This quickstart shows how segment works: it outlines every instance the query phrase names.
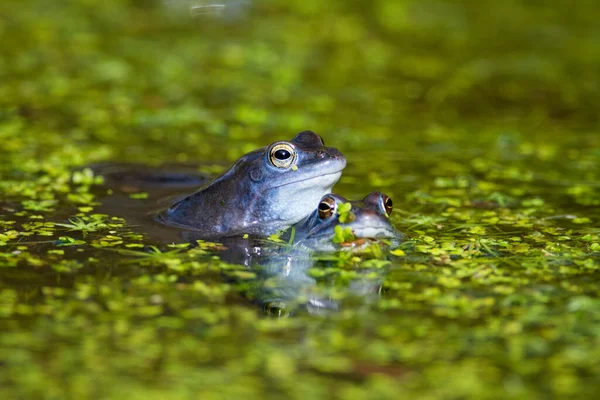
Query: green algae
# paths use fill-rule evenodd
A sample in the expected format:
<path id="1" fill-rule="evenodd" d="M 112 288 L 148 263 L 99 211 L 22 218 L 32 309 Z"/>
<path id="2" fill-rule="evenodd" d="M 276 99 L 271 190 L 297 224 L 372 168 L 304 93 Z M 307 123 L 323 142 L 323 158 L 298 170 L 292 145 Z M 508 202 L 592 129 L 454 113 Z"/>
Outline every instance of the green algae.
<path id="1" fill-rule="evenodd" d="M 599 390 L 600 358 L 600 136 L 598 122 L 600 43 L 597 2 L 488 2 L 389 1 L 332 3 L 315 1 L 257 2 L 240 19 L 194 19 L 167 13 L 160 3 L 119 0 L 70 2 L 2 1 L 1 5 L 0 86 L 0 395 L 4 398 L 402 398 L 590 398 Z M 102 202 L 114 195 L 86 165 L 99 161 L 135 161 L 153 165 L 172 162 L 200 163 L 202 172 L 218 173 L 244 152 L 311 128 L 345 153 L 349 164 L 336 191 L 349 198 L 361 198 L 371 190 L 382 190 L 394 198 L 393 224 L 409 237 L 398 250 L 322 255 L 306 273 L 314 282 L 307 292 L 334 300 L 340 309 L 324 314 L 295 311 L 274 303 L 266 312 L 256 304 L 260 291 L 274 282 L 255 270 L 223 260 L 221 244 L 198 242 L 197 246 L 157 241 L 122 215 L 102 214 Z M 148 193 L 125 193 L 142 207 Z"/>

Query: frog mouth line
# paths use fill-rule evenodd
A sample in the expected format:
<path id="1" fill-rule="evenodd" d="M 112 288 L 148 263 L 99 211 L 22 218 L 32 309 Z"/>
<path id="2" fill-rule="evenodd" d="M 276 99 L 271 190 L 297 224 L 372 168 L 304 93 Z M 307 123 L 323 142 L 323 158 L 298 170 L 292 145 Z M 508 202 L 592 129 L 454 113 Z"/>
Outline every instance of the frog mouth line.
<path id="1" fill-rule="evenodd" d="M 283 187 L 288 185 L 295 184 L 302 182 L 324 178 L 330 176 L 337 175 L 341 176 L 342 170 L 344 169 L 340 169 L 336 171 L 331 173 L 323 174 L 315 176 L 308 178 L 297 180 L 289 182 L 269 188 L 269 190 Z"/>

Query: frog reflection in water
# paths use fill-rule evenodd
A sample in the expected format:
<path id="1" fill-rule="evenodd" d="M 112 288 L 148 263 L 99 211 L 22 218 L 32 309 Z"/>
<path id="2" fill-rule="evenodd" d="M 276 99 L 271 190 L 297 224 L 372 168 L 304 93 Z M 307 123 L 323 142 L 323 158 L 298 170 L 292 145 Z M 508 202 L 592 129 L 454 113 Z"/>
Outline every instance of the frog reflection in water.
<path id="1" fill-rule="evenodd" d="M 254 288 L 253 293 L 269 314 L 287 313 L 303 305 L 310 313 L 336 310 L 340 303 L 318 293 L 316 280 L 306 272 L 320 264 L 314 252 L 327 252 L 339 250 L 364 251 L 371 244 L 383 244 L 390 247 L 398 246 L 404 236 L 394 228 L 389 219 L 392 208 L 392 200 L 385 194 L 378 192 L 372 192 L 361 201 L 348 201 L 344 197 L 334 194 L 326 194 L 321 200 L 317 209 L 307 217 L 280 236 L 294 246 L 270 250 L 267 246 L 246 247 L 244 252 L 240 247 L 231 247 L 229 253 L 222 255 L 231 262 L 245 264 L 257 273 L 257 279 L 252 284 Z M 348 292 L 353 295 L 358 295 L 366 301 L 368 296 L 377 293 L 383 279 L 381 270 L 377 270 L 377 279 L 358 279 L 351 282 Z"/>
<path id="2" fill-rule="evenodd" d="M 303 131 L 290 141 L 280 141 L 247 154 L 241 158 L 228 170 L 197 192 L 182 199 L 160 214 L 158 219 L 165 224 L 195 231 L 198 237 L 207 239 L 249 234 L 255 236 L 269 236 L 298 222 L 311 212 L 321 196 L 330 191 L 339 178 L 346 163 L 344 156 L 335 148 L 325 147 L 321 137 L 310 131 Z"/>

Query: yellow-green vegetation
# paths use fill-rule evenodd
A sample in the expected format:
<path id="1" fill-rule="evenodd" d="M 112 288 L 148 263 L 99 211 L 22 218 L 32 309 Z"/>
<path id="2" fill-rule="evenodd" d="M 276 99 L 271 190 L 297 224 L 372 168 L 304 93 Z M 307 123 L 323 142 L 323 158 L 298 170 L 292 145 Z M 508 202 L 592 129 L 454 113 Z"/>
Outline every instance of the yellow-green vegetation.
<path id="1" fill-rule="evenodd" d="M 313 0 L 257 1 L 228 19 L 169 12 L 160 1 L 116 0 L 10 0 L 0 2 L 0 328 L 0 397 L 4 399 L 182 399 L 257 398 L 365 399 L 369 398 L 484 399 L 592 398 L 600 389 L 600 139 L 598 106 L 600 102 L 600 7 L 596 0 L 534 2 L 471 0 L 457 2 L 392 0 L 330 2 Z M 125 214 L 100 212 L 104 198 L 110 198 L 99 177 L 84 167 L 98 161 L 193 162 L 212 172 L 229 164 L 243 153 L 308 128 L 345 153 L 349 164 L 336 191 L 349 198 L 361 198 L 371 190 L 382 190 L 394 199 L 393 223 L 410 238 L 390 254 L 380 250 L 364 255 L 343 253 L 318 260 L 305 274 L 315 284 L 307 289 L 337 302 L 337 311 L 318 313 L 280 311 L 267 313 L 255 301 L 263 281 L 259 271 L 222 260 L 219 244 L 200 242 L 191 246 L 154 240 Z M 148 192 L 127 193 L 130 202 L 144 206 Z"/>
<path id="2" fill-rule="evenodd" d="M 336 225 L 334 229 L 334 235 L 331 240 L 335 243 L 340 243 L 351 242 L 355 240 L 356 239 L 350 227 L 344 227 L 341 225 Z"/>
<path id="3" fill-rule="evenodd" d="M 351 211 L 352 207 L 351 203 L 343 203 L 341 204 L 340 204 L 337 211 L 339 215 L 339 220 L 341 223 L 345 223 L 354 221 L 355 217 L 354 213 Z"/>

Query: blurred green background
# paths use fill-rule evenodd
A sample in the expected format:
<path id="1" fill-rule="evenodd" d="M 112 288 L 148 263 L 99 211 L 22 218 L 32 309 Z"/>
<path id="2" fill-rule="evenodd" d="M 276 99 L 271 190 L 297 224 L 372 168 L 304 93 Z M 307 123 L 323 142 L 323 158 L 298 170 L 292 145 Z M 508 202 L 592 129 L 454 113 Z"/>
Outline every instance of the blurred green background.
<path id="1" fill-rule="evenodd" d="M 0 4 L 0 346 L 0 395 L 4 398 L 175 398 L 365 398 L 590 398 L 600 389 L 599 204 L 600 6 L 597 1 L 326 1 L 307 0 L 230 2 L 220 15 L 197 13 L 194 1 L 91 0 L 71 1 L 4 0 Z M 96 248 L 100 242 L 124 250 L 151 244 L 119 225 L 89 235 L 57 229 L 54 224 L 76 214 L 90 219 L 97 205 L 91 178 L 73 174 L 73 169 L 99 161 L 133 161 L 155 166 L 167 162 L 195 163 L 210 171 L 220 171 L 245 152 L 311 128 L 348 157 L 348 166 L 336 191 L 353 199 L 376 189 L 389 193 L 397 204 L 393 222 L 410 237 L 402 252 L 375 267 L 360 260 L 341 260 L 313 271 L 318 288 L 346 305 L 339 313 L 326 316 L 299 314 L 286 319 L 272 319 L 250 302 L 252 283 L 233 283 L 220 276 L 235 268 L 205 254 L 181 253 L 145 260 Z M 379 296 L 367 300 L 351 292 L 351 282 L 363 279 L 382 281 Z M 64 235 L 83 241 L 63 251 Z"/>

